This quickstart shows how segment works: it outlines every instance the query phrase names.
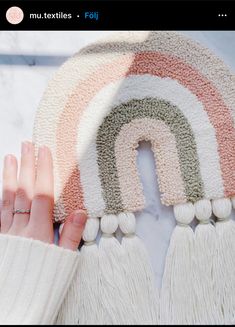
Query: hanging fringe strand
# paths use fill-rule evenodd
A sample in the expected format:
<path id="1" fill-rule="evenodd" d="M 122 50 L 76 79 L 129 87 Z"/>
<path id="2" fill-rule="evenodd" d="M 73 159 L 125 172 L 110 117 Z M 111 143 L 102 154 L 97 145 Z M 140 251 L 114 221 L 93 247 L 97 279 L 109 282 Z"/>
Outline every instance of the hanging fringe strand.
<path id="1" fill-rule="evenodd" d="M 223 320 L 223 324 L 235 324 L 235 277 L 235 223 L 230 217 L 232 206 L 230 199 L 223 198 L 225 199 L 217 199 L 212 201 L 213 214 L 217 217 L 216 227 L 217 241 L 217 252 L 214 258 L 214 267 L 216 282 L 216 297 L 218 304 L 222 311 L 224 322 Z"/>
<path id="2" fill-rule="evenodd" d="M 103 322 L 102 308 L 100 302 L 100 291 L 99 258 L 98 246 L 97 248 L 96 239 L 99 228 L 99 219 L 94 219 L 88 218 L 83 235 L 84 245 L 81 247 L 79 265 L 73 281 L 62 306 L 57 320 L 57 324 L 76 325 L 87 325 L 96 323 L 97 324 L 102 324 Z"/>
<path id="3" fill-rule="evenodd" d="M 212 209 L 210 200 L 200 200 L 195 203 L 195 213 L 196 217 L 199 222 L 195 230 L 194 252 L 193 259 L 194 267 L 193 265 L 194 283 L 195 317 L 194 324 L 199 325 L 206 325 L 221 324 L 223 320 L 221 312 L 216 299 L 214 267 L 213 266 L 216 254 L 216 248 L 217 244 L 215 227 L 211 222 Z"/>
<path id="4" fill-rule="evenodd" d="M 117 215 L 106 215 L 99 219 L 88 219 L 83 236 L 84 243 L 80 253 L 80 264 L 67 296 L 64 301 L 57 320 L 57 324 L 106 325 L 140 325 L 175 324 L 190 325 L 235 324 L 235 318 L 235 222 L 229 218 L 234 200 L 226 199 L 218 199 L 211 202 L 207 200 L 197 201 L 194 205 L 190 203 L 174 206 L 174 212 L 177 223 L 172 235 L 166 259 L 160 300 L 153 273 L 146 249 L 136 234 L 136 220 L 133 213 L 121 213 Z M 114 235 L 119 227 L 123 235 L 121 245 Z M 194 233 L 190 225 L 195 216 L 199 222 Z M 103 233 L 98 247 L 95 242 L 100 228 Z M 211 223 L 212 210 L 217 219 L 215 226 Z"/>
<path id="5" fill-rule="evenodd" d="M 164 275 L 163 274 L 160 305 L 160 320 L 161 324 L 192 324 L 194 319 L 193 294 L 192 260 L 194 236 L 193 231 L 189 225 L 194 218 L 195 212 L 194 206 L 190 203 L 186 203 L 186 204 L 174 206 L 174 212 L 177 223 L 172 235 L 166 259 Z"/>
<path id="6" fill-rule="evenodd" d="M 134 310 L 131 299 L 131 295 L 129 294 L 125 271 L 125 268 L 127 264 L 127 258 L 125 255 L 124 249 L 114 235 L 118 227 L 118 220 L 116 215 L 106 215 L 101 218 L 101 226 L 102 236 L 99 245 L 99 264 L 101 276 L 101 281 L 102 293 L 100 297 L 100 300 L 105 311 L 104 313 L 108 318 L 109 324 L 138 324 L 137 318 L 134 314 Z"/>
<path id="7" fill-rule="evenodd" d="M 154 279 L 154 275 L 146 248 L 140 239 L 135 235 L 136 227 L 136 220 L 134 214 L 130 213 L 122 213 L 118 215 L 119 222 L 119 226 L 124 235 L 122 242 L 122 246 L 128 259 L 126 269 L 125 268 L 129 288 L 138 324 L 153 324 L 155 325 L 159 323 L 159 297 L 157 288 Z"/>

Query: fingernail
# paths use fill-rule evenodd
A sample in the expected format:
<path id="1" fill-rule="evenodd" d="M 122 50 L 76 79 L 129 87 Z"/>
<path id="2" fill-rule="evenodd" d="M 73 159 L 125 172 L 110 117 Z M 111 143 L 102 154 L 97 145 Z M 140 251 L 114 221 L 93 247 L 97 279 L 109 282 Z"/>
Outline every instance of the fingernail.
<path id="1" fill-rule="evenodd" d="M 3 161 L 5 161 L 5 165 L 11 165 L 13 162 L 13 156 L 9 154 L 10 155 L 5 156 L 5 160 Z"/>
<path id="2" fill-rule="evenodd" d="M 30 143 L 26 141 L 27 142 L 22 142 L 21 150 L 21 154 L 24 155 L 28 153 L 29 153 L 30 149 Z"/>
<path id="3" fill-rule="evenodd" d="M 81 210 L 78 210 L 74 212 L 73 218 L 72 222 L 73 220 L 73 224 L 83 226 L 85 225 L 87 219 L 87 215 L 86 215 L 85 211 Z"/>

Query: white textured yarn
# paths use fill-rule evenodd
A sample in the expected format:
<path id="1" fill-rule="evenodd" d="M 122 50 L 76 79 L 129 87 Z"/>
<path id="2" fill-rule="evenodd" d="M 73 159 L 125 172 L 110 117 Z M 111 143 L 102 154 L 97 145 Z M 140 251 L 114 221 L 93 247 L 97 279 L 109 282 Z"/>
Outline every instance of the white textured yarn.
<path id="1" fill-rule="evenodd" d="M 201 222 L 201 223 L 206 222 L 211 218 L 212 212 L 212 208 L 211 203 L 209 200 L 203 199 L 198 201 L 194 204 L 195 208 L 195 215 L 198 221 Z"/>
<path id="2" fill-rule="evenodd" d="M 198 153 L 203 181 L 205 188 L 206 196 L 209 198 L 216 193 L 218 197 L 223 196 L 223 185 L 220 168 L 215 132 L 204 109 L 202 104 L 195 95 L 182 85 L 176 81 L 169 78 L 161 78 L 147 74 L 142 76 L 130 76 L 111 83 L 102 88 L 93 98 L 82 116 L 77 132 L 77 148 L 79 167 L 80 167 L 83 189 L 89 214 L 92 216 L 99 216 L 100 212 L 105 206 L 102 194 L 102 189 L 99 177 L 97 159 L 96 138 L 94 134 L 89 131 L 96 131 L 106 115 L 111 111 L 114 106 L 117 106 L 132 99 L 142 99 L 146 97 L 158 97 L 166 100 L 179 107 L 189 122 L 192 128 L 199 151 Z M 202 137 L 200 126 L 202 120 L 207 131 Z M 206 144 L 211 144 L 206 152 L 203 150 Z M 215 191 L 214 184 L 215 179 L 217 187 Z M 88 196 L 95 192 L 95 197 Z M 93 174 L 88 173 L 92 168 Z M 82 139 L 84 142 L 78 142 Z M 96 116 L 94 117 L 94 111 Z"/>
<path id="3" fill-rule="evenodd" d="M 126 277 L 125 268 L 127 264 L 127 257 L 123 248 L 117 239 L 113 235 L 116 231 L 118 227 L 118 220 L 116 215 L 106 215 L 101 218 L 101 230 L 103 234 L 99 243 L 99 268 L 101 276 L 101 282 L 102 292 L 100 295 L 101 304 L 104 309 L 104 323 L 117 325 L 134 324 L 138 324 L 138 320 L 134 313 L 134 308 L 131 300 L 131 296 L 129 292 Z"/>
<path id="4" fill-rule="evenodd" d="M 218 199 L 212 200 L 212 207 L 214 215 L 218 218 L 223 220 L 229 218 L 229 217 L 231 213 L 232 207 L 231 200 L 227 198 L 222 198 Z"/>
<path id="5" fill-rule="evenodd" d="M 88 243 L 90 242 L 94 242 L 95 241 L 98 234 L 100 223 L 99 219 L 97 218 L 89 218 L 86 223 L 85 230 L 84 228 L 83 235 L 83 240 Z"/>
<path id="6" fill-rule="evenodd" d="M 195 213 L 195 209 L 193 205 L 189 203 L 174 206 L 174 212 L 176 220 L 179 225 L 176 226 L 171 237 L 165 264 L 165 269 L 162 282 L 162 286 L 160 300 L 160 320 L 161 324 L 193 324 L 195 315 L 194 311 L 193 282 L 193 258 L 194 235 L 193 231 L 189 225 L 193 220 Z"/>
<path id="7" fill-rule="evenodd" d="M 213 212 L 220 220 L 216 223 L 217 245 L 217 252 L 214 258 L 214 266 L 216 286 L 216 297 L 218 304 L 221 308 L 223 315 L 224 320 L 223 324 L 235 324 L 235 255 L 235 222 L 231 219 L 229 217 L 231 213 L 232 205 L 230 199 L 217 199 L 212 201 Z"/>
<path id="8" fill-rule="evenodd" d="M 133 213 L 120 213 L 118 216 L 118 218 L 119 226 L 121 230 L 124 235 L 135 235 L 136 231 L 136 219 Z"/>
<path id="9" fill-rule="evenodd" d="M 102 308 L 100 301 L 100 281 L 99 258 L 99 253 L 97 245 L 95 241 L 99 230 L 99 219 L 90 218 L 87 221 L 85 229 L 83 233 L 83 239 L 85 243 L 81 248 L 79 266 L 63 304 L 62 309 L 58 317 L 57 324 L 70 324 L 75 325 L 94 324 L 95 321 L 98 324 L 103 322 Z"/>
<path id="10" fill-rule="evenodd" d="M 85 229 L 83 233 L 83 239 L 85 243 L 81 250 L 81 259 L 80 263 L 79 268 L 81 268 L 78 275 L 79 290 L 79 301 L 80 305 L 78 309 L 79 315 L 79 324 L 83 325 L 86 324 L 93 324 L 95 320 L 96 324 L 102 324 L 103 318 L 101 305 L 99 296 L 101 291 L 101 281 L 99 265 L 99 252 L 98 247 L 95 241 L 97 237 L 100 223 L 98 219 L 92 218 L 94 219 L 88 219 Z"/>
<path id="11" fill-rule="evenodd" d="M 68 289 L 78 264 L 78 254 L 72 251 L 63 249 L 57 246 L 43 243 L 39 241 L 14 236 L 0 235 L 0 258 L 1 262 L 0 269 L 0 324 L 26 325 L 30 324 L 36 325 L 53 324 L 55 317 L 58 313 L 62 301 Z"/>
<path id="12" fill-rule="evenodd" d="M 210 222 L 212 211 L 211 202 L 208 200 L 200 200 L 195 203 L 195 213 L 199 223 L 195 230 L 195 239 L 193 261 L 194 291 L 195 319 L 194 324 L 199 325 L 206 325 L 221 324 L 223 321 L 222 315 L 216 299 L 214 268 L 213 266 L 217 250 L 216 251 L 217 244 L 216 231 L 214 226 Z"/>
<path id="13" fill-rule="evenodd" d="M 233 208 L 235 209 L 235 197 L 232 197 L 231 201 L 232 203 Z"/>
<path id="14" fill-rule="evenodd" d="M 188 225 L 193 221 L 195 214 L 195 208 L 193 204 L 191 203 L 186 203 L 184 204 L 178 204 L 173 207 L 174 213 L 177 223 Z"/>
<path id="15" fill-rule="evenodd" d="M 120 213 L 118 216 L 119 222 L 119 226 L 124 235 L 121 243 L 127 257 L 126 276 L 127 283 L 134 309 L 137 322 L 139 325 L 159 324 L 159 298 L 158 291 L 155 285 L 154 279 L 154 275 L 146 248 L 140 239 L 135 235 L 136 227 L 136 220 L 133 213 Z"/>

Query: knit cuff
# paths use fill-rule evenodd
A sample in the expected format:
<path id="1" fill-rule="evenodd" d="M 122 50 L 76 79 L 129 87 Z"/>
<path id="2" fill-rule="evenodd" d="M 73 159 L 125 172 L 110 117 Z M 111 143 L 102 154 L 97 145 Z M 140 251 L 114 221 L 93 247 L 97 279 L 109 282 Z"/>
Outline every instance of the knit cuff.
<path id="1" fill-rule="evenodd" d="M 0 235 L 0 324 L 52 324 L 73 278 L 78 262 L 78 253 L 58 247 L 58 246 L 20 237 L 4 235 Z"/>

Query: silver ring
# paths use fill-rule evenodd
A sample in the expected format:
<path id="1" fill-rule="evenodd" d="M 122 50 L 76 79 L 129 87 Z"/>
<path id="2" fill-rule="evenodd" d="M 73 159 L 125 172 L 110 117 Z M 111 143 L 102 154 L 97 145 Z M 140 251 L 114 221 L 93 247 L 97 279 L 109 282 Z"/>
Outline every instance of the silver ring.
<path id="1" fill-rule="evenodd" d="M 15 209 L 14 211 L 13 209 L 13 214 L 30 214 L 31 210 L 29 209 Z"/>

